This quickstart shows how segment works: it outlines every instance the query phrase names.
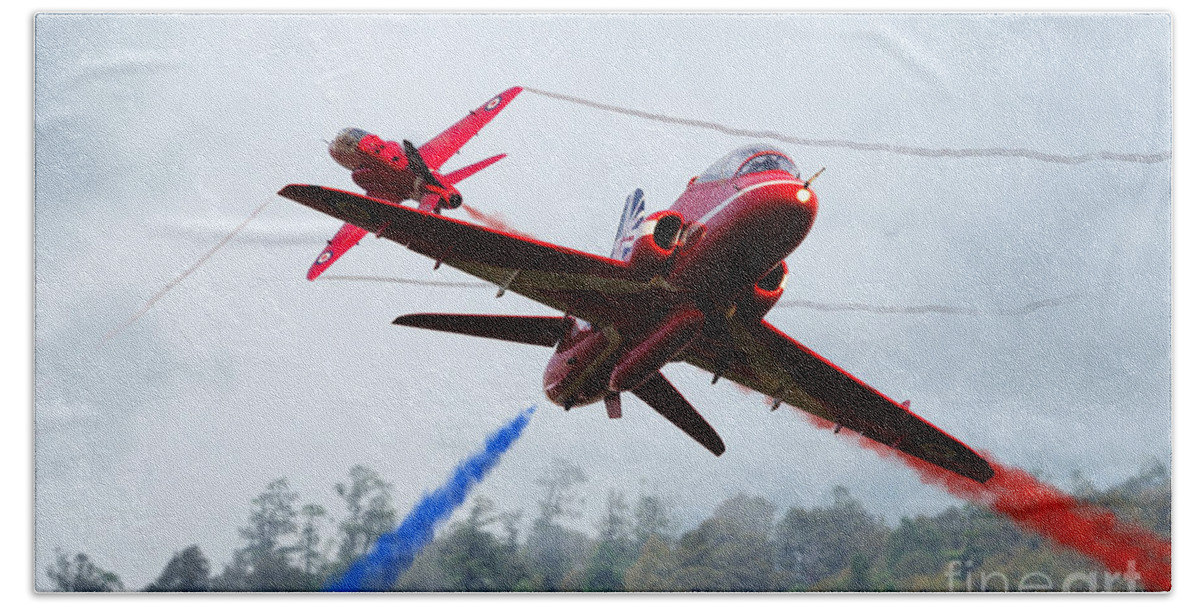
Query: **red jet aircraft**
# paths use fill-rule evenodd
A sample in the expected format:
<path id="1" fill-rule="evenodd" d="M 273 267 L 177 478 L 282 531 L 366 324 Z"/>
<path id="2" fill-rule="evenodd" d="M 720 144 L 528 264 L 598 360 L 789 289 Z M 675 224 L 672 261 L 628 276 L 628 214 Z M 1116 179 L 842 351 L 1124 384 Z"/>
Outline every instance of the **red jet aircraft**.
<path id="1" fill-rule="evenodd" d="M 981 483 L 993 476 L 992 467 L 970 448 L 897 403 L 779 331 L 762 318 L 782 296 L 787 276 L 786 257 L 795 250 L 812 227 L 818 199 L 787 156 L 769 146 L 747 146 L 734 151 L 694 178 L 670 209 L 645 215 L 641 189 L 628 197 L 611 258 L 603 257 L 404 207 L 388 201 L 313 185 L 288 185 L 279 194 L 389 239 L 431 258 L 498 285 L 497 297 L 510 290 L 567 313 L 563 317 L 426 314 L 401 315 L 394 324 L 553 347 L 543 386 L 549 399 L 567 409 L 604 400 L 610 418 L 621 417 L 621 393 L 632 393 L 718 456 L 726 449 L 717 432 L 660 372 L 665 363 L 682 360 L 713 374 L 714 384 L 722 376 L 773 398 L 775 407 L 788 403 L 866 437 Z"/>
<path id="2" fill-rule="evenodd" d="M 342 130 L 329 147 L 330 154 L 339 164 L 352 171 L 352 178 L 370 197 L 399 203 L 406 200 L 418 200 L 420 209 L 440 213 L 442 209 L 456 209 L 464 200 L 454 185 L 505 157 L 500 154 L 444 175 L 438 173 L 439 168 L 483 127 L 495 117 L 523 89 L 514 86 L 494 97 L 448 129 L 418 148 L 405 139 L 402 144 L 382 139 L 361 129 L 349 128 Z M 307 275 L 308 280 L 314 280 L 368 233 L 352 223 L 346 222 L 312 264 Z"/>

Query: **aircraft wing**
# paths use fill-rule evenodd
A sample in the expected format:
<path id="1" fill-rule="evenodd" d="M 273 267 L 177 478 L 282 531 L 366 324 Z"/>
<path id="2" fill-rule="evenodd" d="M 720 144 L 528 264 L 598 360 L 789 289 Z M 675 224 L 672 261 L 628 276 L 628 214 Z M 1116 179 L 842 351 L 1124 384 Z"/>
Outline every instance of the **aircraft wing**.
<path id="1" fill-rule="evenodd" d="M 312 264 L 307 274 L 307 279 L 312 282 L 347 251 L 361 240 L 367 232 L 358 227 L 346 222 L 328 243 L 326 248 L 321 252 Z"/>
<path id="2" fill-rule="evenodd" d="M 695 344 L 684 353 L 686 361 L 714 374 L 721 368 L 721 376 L 859 433 L 868 438 L 981 483 L 986 482 L 995 473 L 986 461 L 964 444 L 788 336 L 764 320 L 752 325 L 730 322 L 730 344 L 723 345 L 708 341 Z M 718 362 L 724 359 L 729 361 L 723 365 Z"/>
<path id="3" fill-rule="evenodd" d="M 353 193 L 320 186 L 292 184 L 282 189 L 280 195 L 401 244 L 416 252 L 500 286 L 500 291 L 511 291 L 593 323 L 609 323 L 643 300 L 661 303 L 672 291 L 661 283 L 634 279 L 626 263 L 481 226 Z"/>
<path id="4" fill-rule="evenodd" d="M 522 87 L 513 87 L 492 98 L 446 130 L 418 148 L 421 156 L 430 169 L 436 171 L 484 126 L 494 118 L 518 94 L 522 91 Z"/>

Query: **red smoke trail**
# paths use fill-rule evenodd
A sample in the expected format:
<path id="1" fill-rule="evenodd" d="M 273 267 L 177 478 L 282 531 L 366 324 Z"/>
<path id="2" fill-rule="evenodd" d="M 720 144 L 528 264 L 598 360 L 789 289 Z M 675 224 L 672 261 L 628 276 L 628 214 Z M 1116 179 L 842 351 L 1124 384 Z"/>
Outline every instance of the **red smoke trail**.
<path id="1" fill-rule="evenodd" d="M 1125 573 L 1132 567 L 1137 573 L 1144 588 L 1153 591 L 1171 590 L 1171 545 L 1169 541 L 1138 525 L 1121 521 L 1109 510 L 1084 503 L 1022 470 L 1000 464 L 985 455 L 996 474 L 985 485 L 970 480 L 902 452 L 892 449 L 853 432 L 841 434 L 856 437 L 860 445 L 884 457 L 900 461 L 919 474 L 922 483 L 938 486 L 958 497 L 980 505 L 1008 518 L 1022 528 L 1097 560 L 1111 573 Z M 834 426 L 832 422 L 797 409 L 817 428 L 829 429 Z"/>

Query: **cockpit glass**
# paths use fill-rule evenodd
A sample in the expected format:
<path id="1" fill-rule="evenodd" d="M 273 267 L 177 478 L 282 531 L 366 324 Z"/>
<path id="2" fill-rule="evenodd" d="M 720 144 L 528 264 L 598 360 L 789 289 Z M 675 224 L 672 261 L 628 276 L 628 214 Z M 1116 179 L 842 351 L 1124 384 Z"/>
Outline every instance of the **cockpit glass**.
<path id="1" fill-rule="evenodd" d="M 794 174 L 796 169 L 792 162 L 787 158 L 781 155 L 773 153 L 764 153 L 757 156 L 753 157 L 742 165 L 736 175 L 744 175 L 772 170 L 777 170 L 784 171 L 790 174 Z"/>
<path id="2" fill-rule="evenodd" d="M 786 171 L 794 174 L 796 170 L 793 163 L 785 156 L 769 146 L 761 144 L 754 144 L 739 148 L 731 152 L 717 161 L 697 177 L 697 182 L 707 182 L 731 178 L 738 175 L 776 169 Z"/>

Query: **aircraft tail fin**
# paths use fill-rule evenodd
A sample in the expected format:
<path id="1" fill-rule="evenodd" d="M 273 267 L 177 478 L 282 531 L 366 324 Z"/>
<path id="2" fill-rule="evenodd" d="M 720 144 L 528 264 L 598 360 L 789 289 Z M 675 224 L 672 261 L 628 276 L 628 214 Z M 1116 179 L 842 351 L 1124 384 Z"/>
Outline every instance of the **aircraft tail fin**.
<path id="1" fill-rule="evenodd" d="M 720 456 L 725 450 L 725 445 L 715 430 L 702 416 L 678 391 L 665 377 L 660 371 L 631 392 L 714 454 Z"/>
<path id="2" fill-rule="evenodd" d="M 618 228 L 613 248 L 610 257 L 618 260 L 627 261 L 637 236 L 637 231 L 641 224 L 645 215 L 645 202 L 643 192 L 639 187 L 627 197 L 625 205 Z"/>
<path id="3" fill-rule="evenodd" d="M 434 330 L 550 347 L 554 346 L 563 335 L 564 325 L 564 316 L 519 316 L 423 313 L 404 315 L 397 318 L 392 323 L 397 325 Z"/>
<path id="4" fill-rule="evenodd" d="M 443 180 L 447 183 L 452 185 L 462 181 L 485 168 L 506 157 L 506 154 L 499 154 L 489 158 L 456 170 L 443 176 Z"/>

